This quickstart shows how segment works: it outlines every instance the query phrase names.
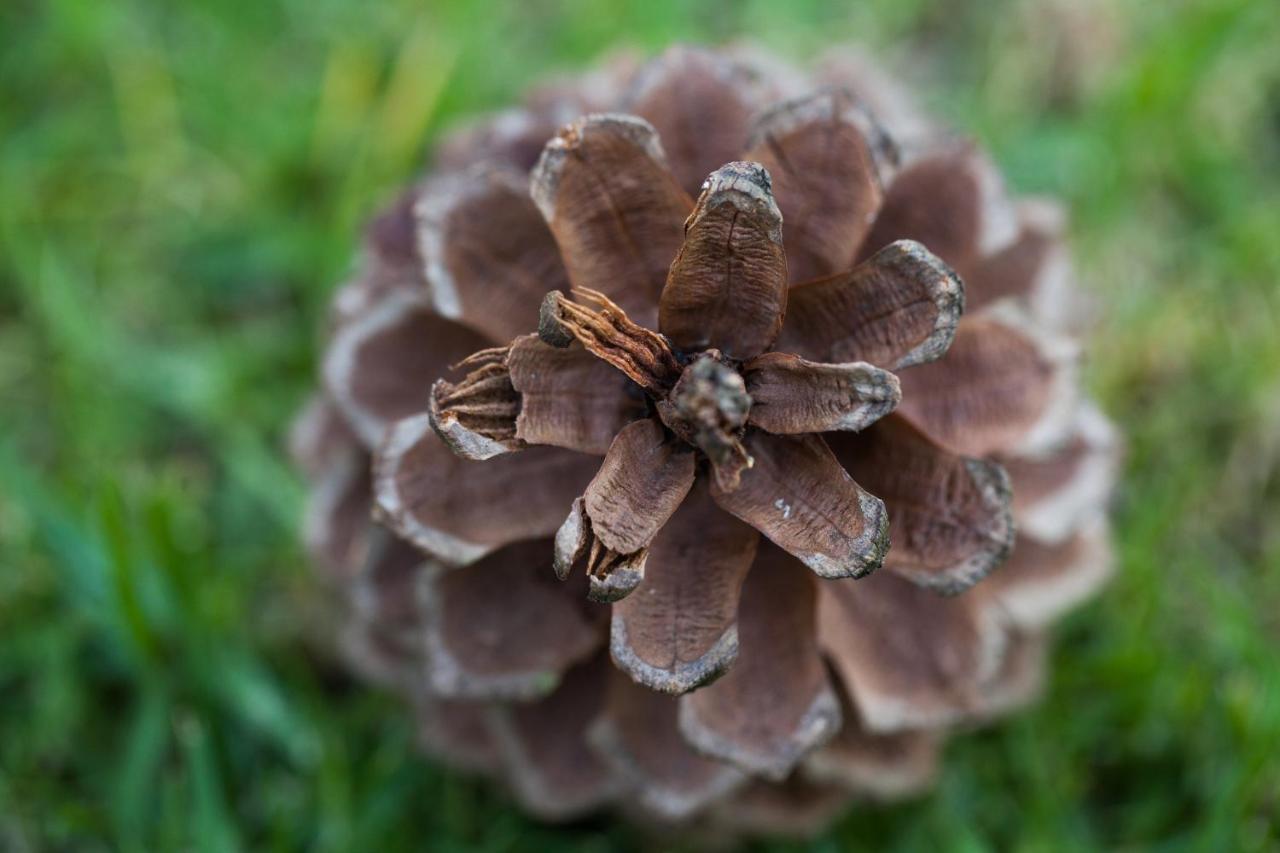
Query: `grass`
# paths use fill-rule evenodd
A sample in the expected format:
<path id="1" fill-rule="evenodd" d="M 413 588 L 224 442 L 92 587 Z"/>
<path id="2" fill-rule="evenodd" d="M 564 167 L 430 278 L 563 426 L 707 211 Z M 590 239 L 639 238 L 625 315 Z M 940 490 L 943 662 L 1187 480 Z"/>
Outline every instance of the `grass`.
<path id="1" fill-rule="evenodd" d="M 1099 305 L 1089 382 L 1128 435 L 1129 455 L 1117 512 L 1121 571 L 1106 595 L 1061 626 L 1049 694 L 1034 712 L 953 742 L 935 794 L 897 807 L 854 810 L 814 850 L 1265 850 L 1280 844 L 1280 157 L 1280 17 L 1272 0 L 1142 2 L 819 2 L 540 1 L 483 8 L 467 2 L 344 4 L 331 0 L 177 3 L 10 0 L 0 7 L 0 727 L 0 849 L 606 850 L 640 845 L 628 831 L 603 821 L 556 829 L 532 825 L 484 787 L 417 760 L 407 719 L 391 698 L 354 686 L 333 666 L 315 629 L 319 597 L 295 538 L 303 490 L 280 450 L 288 420 L 312 384 L 325 300 L 348 266 L 359 221 L 417 168 L 424 143 L 455 118 L 506 103 L 531 76 L 579 67 L 618 42 L 649 50 L 675 40 L 749 36 L 797 57 L 844 38 L 897 47 L 942 112 L 989 145 L 1019 191 L 1058 193 L 1072 204 L 1079 270 Z M 1082 36 L 1049 21 L 1047 7 L 1084 9 Z"/>

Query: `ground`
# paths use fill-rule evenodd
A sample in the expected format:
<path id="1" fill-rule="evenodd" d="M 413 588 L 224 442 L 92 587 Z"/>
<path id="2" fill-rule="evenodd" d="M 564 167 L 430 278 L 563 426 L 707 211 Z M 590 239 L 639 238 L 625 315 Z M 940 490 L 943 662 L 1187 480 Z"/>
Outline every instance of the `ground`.
<path id="1" fill-rule="evenodd" d="M 0 9 L 0 755 L 0 849 L 606 850 L 640 845 L 628 831 L 603 821 L 552 829 L 530 823 L 484 786 L 417 760 L 407 719 L 393 699 L 350 683 L 326 656 L 320 598 L 295 534 L 304 490 L 282 454 L 287 423 L 313 383 L 326 298 L 348 269 L 359 222 L 419 167 L 427 142 L 452 120 L 509 102 L 530 77 L 577 68 L 619 43 L 648 52 L 672 41 L 750 37 L 796 58 L 843 40 L 882 50 L 922 84 L 933 107 L 990 148 L 1018 191 L 1059 194 L 1071 204 L 1077 267 L 1094 300 L 1088 383 L 1127 435 L 1128 455 L 1116 511 L 1120 568 L 1113 586 L 1061 626 L 1046 698 L 1033 712 L 953 742 L 936 792 L 900 806 L 854 809 L 813 850 L 1263 850 L 1280 843 L 1280 199 L 1280 16 L 1273 0 L 930 2 L 529 2 L 518 4 L 216 0 L 182 3 L 7 0 Z"/>

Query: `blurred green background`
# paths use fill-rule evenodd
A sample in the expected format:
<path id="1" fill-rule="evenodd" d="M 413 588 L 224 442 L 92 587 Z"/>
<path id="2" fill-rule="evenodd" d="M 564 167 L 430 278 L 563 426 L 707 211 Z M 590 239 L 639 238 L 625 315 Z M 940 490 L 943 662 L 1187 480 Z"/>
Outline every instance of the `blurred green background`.
<path id="1" fill-rule="evenodd" d="M 952 743 L 937 792 L 899 807 L 854 810 L 813 849 L 1058 849 L 1263 850 L 1280 844 L 1280 9 L 1274 0 L 1119 2 L 1080 0 L 687 3 L 535 0 L 487 8 L 467 2 L 7 0 L 0 4 L 0 850 L 403 850 L 614 849 L 642 843 L 606 820 L 551 830 L 528 822 L 488 789 L 417 760 L 409 718 L 391 698 L 354 685 L 330 659 L 315 625 L 321 599 L 295 537 L 304 491 L 282 452 L 288 419 L 312 385 L 327 296 L 348 269 L 361 219 L 420 168 L 426 143 L 453 120 L 510 102 L 532 76 L 577 68 L 619 43 L 653 51 L 673 41 L 750 37 L 796 58 L 843 39 L 886 50 L 923 84 L 929 105 L 989 145 L 1017 191 L 1058 193 L 1072 205 L 1077 265 L 1099 304 L 1089 383 L 1128 434 L 1129 454 L 1117 510 L 1120 574 L 1104 596 L 1061 626 L 1048 695 L 1035 711 Z"/>

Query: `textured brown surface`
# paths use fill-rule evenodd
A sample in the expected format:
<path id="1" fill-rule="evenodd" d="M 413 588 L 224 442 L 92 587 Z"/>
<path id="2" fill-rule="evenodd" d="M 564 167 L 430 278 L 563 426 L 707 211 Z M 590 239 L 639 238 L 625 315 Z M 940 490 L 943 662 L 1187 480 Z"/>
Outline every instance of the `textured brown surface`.
<path id="1" fill-rule="evenodd" d="M 746 424 L 751 403 L 742 375 L 736 367 L 722 358 L 716 350 L 710 350 L 701 354 L 687 365 L 679 380 L 665 398 L 657 400 L 656 411 L 663 423 L 681 440 L 703 452 L 710 463 L 714 477 L 721 488 L 728 490 L 737 488 L 742 471 L 750 465 L 751 461 L 741 442 L 742 431 Z"/>
<path id="2" fill-rule="evenodd" d="M 507 546 L 468 566 L 430 572 L 424 592 L 428 612 L 423 627 L 432 690 L 438 694 L 459 698 L 527 698 L 544 694 L 556 686 L 561 672 L 590 655 L 601 643 L 603 609 L 582 601 L 585 584 L 562 585 L 551 571 L 552 544 L 546 540 L 529 540 Z"/>
<path id="3" fill-rule="evenodd" d="M 1111 552 L 1106 524 L 1101 518 L 1096 517 L 1063 542 L 1055 544 L 1045 543 L 1025 534 L 1019 536 L 1018 544 L 1010 558 L 980 589 L 992 599 L 1002 617 L 1027 629 L 1041 629 L 1095 593 L 1111 574 L 1114 558 Z"/>
<path id="4" fill-rule="evenodd" d="M 814 363 L 793 355 L 776 352 L 763 355 L 744 366 L 747 390 L 752 402 L 748 423 L 775 434 L 797 434 L 862 429 L 892 411 L 900 400 L 900 389 L 896 375 L 864 363 L 826 364 Z"/>
<path id="5" fill-rule="evenodd" d="M 557 530 L 566 508 L 588 481 L 599 459 L 555 448 L 534 448 L 483 462 L 468 461 L 455 456 L 431 429 L 425 415 L 397 422 L 381 452 L 375 477 L 375 494 L 378 511 L 392 529 L 415 544 L 449 562 L 469 562 L 502 545 L 523 539 L 549 536 Z"/>
<path id="6" fill-rule="evenodd" d="M 420 740 L 425 748 L 450 765 L 466 771 L 495 772 L 500 768 L 501 760 L 498 747 L 492 734 L 484 704 L 443 699 L 418 690 L 415 699 L 415 704 Z"/>
<path id="7" fill-rule="evenodd" d="M 680 504 L 693 484 L 695 463 L 693 454 L 686 448 L 668 439 L 659 423 L 651 418 L 633 422 L 618 433 L 595 476 L 584 492 L 585 506 L 595 534 L 605 546 L 619 553 L 631 553 L 649 545 L 658 531 Z"/>
<path id="8" fill-rule="evenodd" d="M 904 797 L 921 791 L 931 784 L 937 773 L 942 736 L 939 732 L 924 730 L 908 730 L 879 734 L 868 731 L 859 718 L 857 710 L 844 691 L 841 691 L 843 724 L 838 734 L 808 757 L 804 766 L 805 775 L 817 781 L 837 784 L 857 795 L 888 799 Z"/>
<path id="9" fill-rule="evenodd" d="M 846 474 L 821 438 L 814 436 L 776 436 L 752 429 L 746 435 L 746 447 L 755 464 L 743 474 L 740 487 L 729 493 L 714 487 L 712 493 L 718 505 L 755 527 L 776 544 L 793 554 L 822 577 L 845 577 L 862 575 L 881 565 L 887 546 L 887 520 L 882 503 L 867 493 Z"/>
<path id="10" fill-rule="evenodd" d="M 549 289 L 567 289 L 568 279 L 550 231 L 528 193 L 528 177 L 516 170 L 484 168 L 428 184 L 417 206 L 422 257 L 436 310 L 461 322 L 495 342 L 504 342 L 535 328 L 540 300 Z"/>
<path id="11" fill-rule="evenodd" d="M 810 749 L 834 735 L 840 724 L 839 700 L 831 684 L 815 640 L 815 579 L 796 560 L 776 547 L 763 545 L 743 588 L 739 617 L 740 656 L 735 665 L 723 678 L 681 699 L 680 726 L 686 737 L 701 751 L 773 780 L 782 780 Z"/>
<path id="12" fill-rule="evenodd" d="M 432 387 L 428 411 L 432 427 L 449 448 L 463 458 L 480 461 L 520 449 L 525 445 L 516 437 L 516 420 L 521 408 L 520 396 L 513 387 L 506 363 L 507 350 L 495 348 L 471 355 L 466 365 L 476 367 L 456 383 L 438 379 Z"/>
<path id="13" fill-rule="evenodd" d="M 654 540 L 647 562 L 644 583 L 636 592 L 613 606 L 611 651 L 616 664 L 637 681 L 653 689 L 671 693 L 683 693 L 721 674 L 736 656 L 738 648 L 737 621 L 740 588 L 755 555 L 759 536 L 752 528 L 720 509 L 711 499 L 703 476 Z"/>
<path id="14" fill-rule="evenodd" d="M 609 663 L 605 657 L 598 657 L 567 671 L 559 687 L 550 695 L 536 702 L 490 707 L 489 712 L 493 733 L 500 748 L 507 777 L 515 794 L 526 808 L 546 819 L 566 819 L 585 813 L 610 801 L 620 791 L 617 780 L 586 739 L 586 730 L 604 706 Z"/>
<path id="15" fill-rule="evenodd" d="M 671 262 L 681 244 L 684 220 L 692 208 L 692 201 L 666 169 L 653 127 L 634 117 L 594 115 L 578 120 L 550 142 L 532 176 L 533 194 L 555 237 L 573 286 L 597 290 L 616 302 L 635 320 L 646 327 L 655 328 L 657 302 Z"/>
<path id="16" fill-rule="evenodd" d="M 345 583 L 351 580 L 359 570 L 367 552 L 367 533 L 370 525 L 369 506 L 371 491 L 368 455 L 362 451 L 342 453 L 330 459 L 327 468 L 315 478 L 303 521 L 303 537 L 308 550 L 323 568 L 326 578 L 332 582 Z"/>
<path id="17" fill-rule="evenodd" d="M 791 283 L 798 283 L 848 270 L 883 198 L 883 183 L 897 157 L 869 116 L 858 107 L 848 95 L 838 90 L 826 90 L 775 106 L 756 121 L 749 150 L 744 159 L 760 162 L 773 178 L 774 190 L 785 221 L 784 230 Z"/>
<path id="18" fill-rule="evenodd" d="M 417 593 L 421 578 L 433 562 L 414 547 L 385 529 L 368 521 L 367 504 L 364 513 L 370 543 L 369 552 L 353 585 L 355 612 L 358 617 L 411 637 L 414 644 L 418 643 L 417 629 L 422 616 L 421 603 Z"/>
<path id="19" fill-rule="evenodd" d="M 575 340 L 596 357 L 610 364 L 652 395 L 660 396 L 666 393 L 679 378 L 682 368 L 665 338 L 657 333 L 632 321 L 621 308 L 599 292 L 588 290 L 575 290 L 576 301 L 570 301 L 557 291 L 547 294 L 540 309 L 538 333 L 542 340 L 556 347 L 565 347 Z"/>
<path id="20" fill-rule="evenodd" d="M 861 259 L 867 257 L 895 240 L 909 239 L 918 241 L 965 277 L 1004 223 L 995 221 L 1005 213 L 997 204 L 998 186 L 991 164 L 968 143 L 952 142 L 905 165 L 890 185 L 874 224 L 858 254 Z"/>
<path id="21" fill-rule="evenodd" d="M 1032 296 L 1035 288 L 1060 249 L 1060 234 L 1045 223 L 1031 218 L 1022 218 L 1016 239 L 1008 246 L 982 258 L 972 266 L 966 277 L 968 308 L 973 311 L 1003 298 Z"/>
<path id="22" fill-rule="evenodd" d="M 381 440 L 385 426 L 394 420 L 426 410 L 433 380 L 448 374 L 449 366 L 489 344 L 480 335 L 434 314 L 421 299 L 402 292 L 394 293 L 337 331 L 324 362 L 324 375 L 329 393 L 364 442 L 372 448 Z"/>
<path id="23" fill-rule="evenodd" d="M 635 787 L 641 804 L 668 820 L 682 820 L 742 782 L 743 775 L 730 766 L 698 754 L 680 734 L 677 723 L 678 700 L 633 683 L 623 673 L 614 673 L 610 679 L 605 708 L 589 730 L 589 739 L 616 773 Z"/>
<path id="24" fill-rule="evenodd" d="M 808 780 L 799 772 L 780 784 L 762 780 L 754 780 L 723 805 L 717 807 L 712 815 L 713 823 L 729 834 L 757 833 L 803 837 L 819 833 L 850 806 L 848 793 L 839 786 Z"/>
<path id="25" fill-rule="evenodd" d="M 685 228 L 685 239 L 671 266 L 660 304 L 660 328 L 679 350 L 694 351 L 715 348 L 731 359 L 749 359 L 766 350 L 774 342 L 782 325 L 787 293 L 787 259 L 782 247 L 781 216 L 774 201 L 767 174 L 756 164 L 735 162 L 718 168 L 708 179 Z"/>
<path id="26" fill-rule="evenodd" d="M 644 414 L 644 401 L 642 391 L 611 365 L 595 357 L 578 344 L 563 348 L 550 347 L 532 335 L 515 340 L 507 359 L 512 385 L 521 396 L 521 408 L 516 423 L 516 437 L 529 444 L 548 444 L 600 455 L 606 453 L 615 435 L 628 423 Z"/>
<path id="27" fill-rule="evenodd" d="M 818 587 L 818 637 L 832 665 L 847 687 L 867 728 L 877 733 L 944 725 L 978 709 L 981 703 L 980 685 L 996 671 L 1004 638 L 972 596 L 944 597 L 883 570 L 863 579 L 825 582 Z"/>
<path id="28" fill-rule="evenodd" d="M 1014 537 L 1008 480 L 998 463 L 958 456 L 942 448 L 901 416 L 891 415 L 858 434 L 828 434 L 828 442 L 843 466 L 865 488 L 883 500 L 888 511 L 891 548 L 884 566 L 934 590 L 951 593 L 963 590 L 983 578 L 1007 556 Z"/>
<path id="29" fill-rule="evenodd" d="M 1078 411 L 1069 437 L 1060 445 L 1034 455 L 996 454 L 995 458 L 1007 468 L 1014 486 L 1014 511 L 1020 531 L 1050 543 L 1062 542 L 1105 507 L 1118 470 L 1122 448 L 1113 428 L 1092 404 L 1085 402 Z"/>
<path id="30" fill-rule="evenodd" d="M 750 121 L 762 82 L 752 80 L 747 69 L 725 56 L 697 48 L 678 46 L 670 48 L 639 71 L 624 102 L 627 111 L 649 121 L 658 133 L 677 181 L 691 197 L 696 195 L 708 174 L 740 155 L 748 135 Z"/>
<path id="31" fill-rule="evenodd" d="M 978 457 L 1017 446 L 1064 402 L 1062 372 L 1066 366 L 1046 352 L 1043 342 L 1002 319 L 985 314 L 965 317 L 960 323 L 946 358 L 901 373 L 903 399 L 899 410 L 944 445 L 960 453 Z"/>
<path id="32" fill-rule="evenodd" d="M 850 271 L 796 286 L 790 290 L 788 313 L 777 348 L 821 362 L 863 361 L 890 369 L 937 359 L 947 351 L 964 305 L 963 286 L 950 269 L 924 247 L 911 241 L 891 244 Z"/>

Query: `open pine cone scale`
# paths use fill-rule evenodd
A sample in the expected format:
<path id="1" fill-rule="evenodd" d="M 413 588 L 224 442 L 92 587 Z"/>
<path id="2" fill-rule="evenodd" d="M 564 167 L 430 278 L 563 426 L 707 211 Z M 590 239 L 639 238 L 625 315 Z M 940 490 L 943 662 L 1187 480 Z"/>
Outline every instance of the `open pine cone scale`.
<path id="1" fill-rule="evenodd" d="M 442 146 L 448 168 L 419 185 L 372 227 L 360 277 L 339 295 L 325 371 L 327 396 L 300 421 L 294 449 L 317 483 L 307 539 L 354 605 L 345 641 L 354 659 L 369 675 L 402 688 L 418 703 L 427 748 L 469 768 L 502 775 L 527 808 L 554 818 L 613 804 L 664 821 L 778 811 L 792 830 L 820 824 L 851 794 L 894 798 L 919 790 L 933 778 L 944 727 L 1001 714 L 1031 699 L 1042 677 L 1045 626 L 1107 576 L 1106 503 L 1117 444 L 1104 417 L 1077 396 L 1074 347 L 1047 309 L 1063 304 L 1061 222 L 1043 203 L 1010 201 L 984 156 L 897 110 L 886 128 L 863 106 L 884 97 L 869 75 L 808 87 L 802 75 L 740 52 L 675 49 L 639 69 L 624 61 L 584 86 L 543 89 L 517 122 L 510 114 Z M 532 138 L 550 138 L 534 162 Z M 366 523 L 370 503 L 384 528 Z"/>

